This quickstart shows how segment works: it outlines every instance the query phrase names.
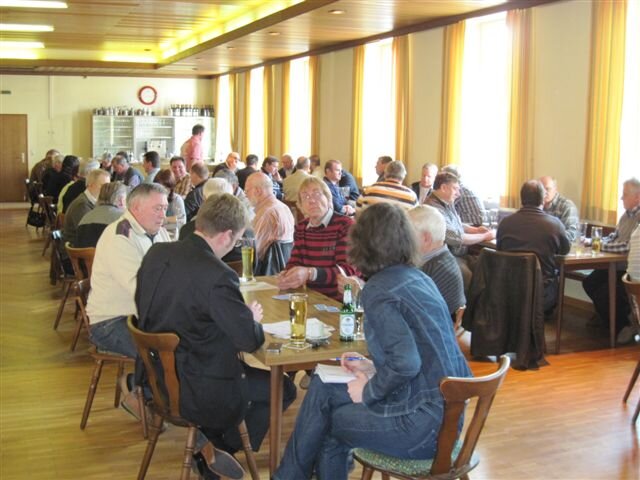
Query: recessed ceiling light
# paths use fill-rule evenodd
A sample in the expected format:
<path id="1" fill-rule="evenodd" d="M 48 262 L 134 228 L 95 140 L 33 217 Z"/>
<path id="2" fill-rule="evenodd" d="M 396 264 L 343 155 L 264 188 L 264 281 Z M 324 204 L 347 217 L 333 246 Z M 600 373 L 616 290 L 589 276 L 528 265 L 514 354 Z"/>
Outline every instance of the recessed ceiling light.
<path id="1" fill-rule="evenodd" d="M 0 41 L 0 48 L 5 49 L 33 49 L 44 48 L 44 44 L 42 42 L 30 41 Z"/>
<path id="2" fill-rule="evenodd" d="M 345 13 L 345 10 L 337 9 L 336 9 L 329 10 L 329 13 L 335 15 L 340 15 Z"/>
<path id="3" fill-rule="evenodd" d="M 279 36 L 280 34 L 280 32 L 274 31 L 270 31 L 269 30 L 268 35 L 273 36 Z"/>
<path id="4" fill-rule="evenodd" d="M 54 31 L 54 27 L 49 25 L 41 25 L 19 24 L 8 24 L 0 23 L 0 31 L 7 31 L 30 32 L 49 32 Z"/>
<path id="5" fill-rule="evenodd" d="M 0 7 L 32 8 L 64 9 L 68 8 L 66 2 L 57 1 L 35 0 L 0 0 Z"/>

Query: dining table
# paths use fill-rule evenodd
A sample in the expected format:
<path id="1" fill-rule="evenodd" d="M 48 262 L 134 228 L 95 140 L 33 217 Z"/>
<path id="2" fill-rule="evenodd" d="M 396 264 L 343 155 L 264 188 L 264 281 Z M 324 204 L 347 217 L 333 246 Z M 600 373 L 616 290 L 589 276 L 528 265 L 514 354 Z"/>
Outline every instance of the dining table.
<path id="1" fill-rule="evenodd" d="M 581 247 L 577 250 L 574 244 L 571 250 L 567 255 L 556 255 L 555 257 L 559 272 L 558 297 L 556 311 L 556 335 L 555 354 L 559 354 L 561 335 L 565 281 L 568 272 L 583 270 L 608 269 L 609 318 L 610 347 L 615 349 L 616 337 L 616 277 L 617 263 L 627 261 L 627 253 L 595 252 L 590 248 L 586 247 Z"/>
<path id="2" fill-rule="evenodd" d="M 315 344 L 301 350 L 288 348 L 288 340 L 276 337 L 265 331 L 265 342 L 262 347 L 250 354 L 259 362 L 270 370 L 270 390 L 269 471 L 272 476 L 279 463 L 281 452 L 283 390 L 283 376 L 285 372 L 293 372 L 312 369 L 319 363 L 325 362 L 338 363 L 332 359 L 340 357 L 344 352 L 357 352 L 363 355 L 368 355 L 365 339 L 348 342 L 339 341 L 339 311 L 328 311 L 324 308 L 318 309 L 316 305 L 342 308 L 340 303 L 316 291 L 303 287 L 295 290 L 279 291 L 276 276 L 257 276 L 253 282 L 241 283 L 240 289 L 246 303 L 257 300 L 263 307 L 263 325 L 289 320 L 289 302 L 286 294 L 297 292 L 305 292 L 308 296 L 307 318 L 315 318 L 334 329 L 323 344 Z M 279 353 L 267 350 L 267 346 L 272 342 L 283 343 Z"/>

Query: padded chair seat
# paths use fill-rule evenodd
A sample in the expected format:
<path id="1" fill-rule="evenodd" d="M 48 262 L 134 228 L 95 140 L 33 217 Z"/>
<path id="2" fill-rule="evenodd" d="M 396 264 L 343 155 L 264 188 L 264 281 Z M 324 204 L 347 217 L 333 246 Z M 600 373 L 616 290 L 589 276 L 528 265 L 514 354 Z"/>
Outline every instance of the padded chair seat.
<path id="1" fill-rule="evenodd" d="M 429 477 L 432 465 L 434 459 L 423 460 L 403 459 L 387 455 L 367 449 L 357 448 L 352 451 L 354 456 L 377 469 L 410 477 Z M 457 441 L 452 452 L 452 462 L 456 459 L 462 447 L 462 442 Z M 467 472 L 472 469 L 479 463 L 479 457 L 474 453 Z M 465 472 L 459 472 L 460 476 Z"/>

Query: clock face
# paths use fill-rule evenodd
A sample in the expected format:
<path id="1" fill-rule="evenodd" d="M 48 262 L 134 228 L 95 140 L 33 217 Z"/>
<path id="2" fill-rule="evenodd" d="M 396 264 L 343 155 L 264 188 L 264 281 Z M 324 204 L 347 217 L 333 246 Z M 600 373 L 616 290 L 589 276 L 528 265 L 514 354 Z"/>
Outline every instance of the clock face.
<path id="1" fill-rule="evenodd" d="M 138 97 L 139 101 L 145 105 L 151 105 L 156 102 L 157 96 L 157 92 L 155 88 L 147 85 L 140 88 L 138 92 Z"/>

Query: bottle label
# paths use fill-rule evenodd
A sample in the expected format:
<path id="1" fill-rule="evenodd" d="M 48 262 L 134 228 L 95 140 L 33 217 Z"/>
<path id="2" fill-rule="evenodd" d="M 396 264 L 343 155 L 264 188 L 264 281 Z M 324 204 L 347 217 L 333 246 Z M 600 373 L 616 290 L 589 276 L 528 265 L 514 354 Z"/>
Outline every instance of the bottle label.
<path id="1" fill-rule="evenodd" d="M 340 337 L 353 337 L 355 329 L 355 315 L 352 313 L 342 313 L 340 316 Z"/>

